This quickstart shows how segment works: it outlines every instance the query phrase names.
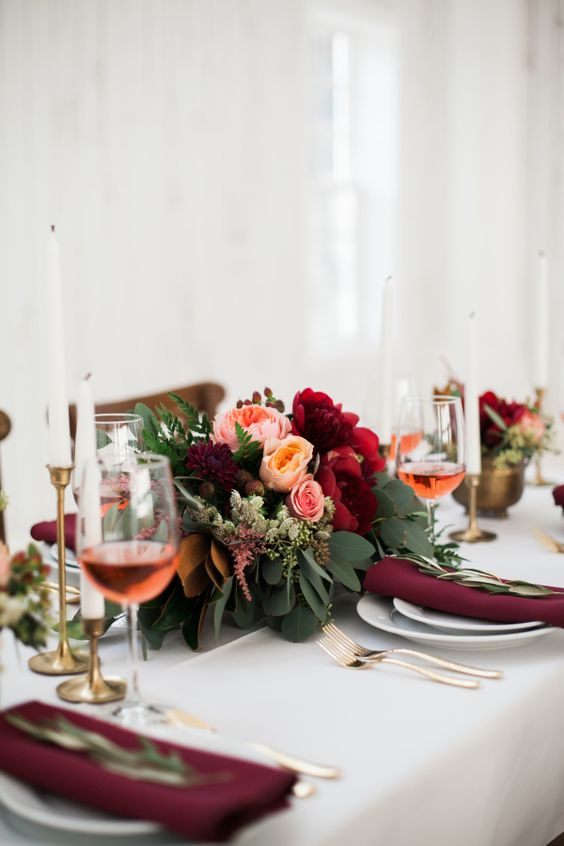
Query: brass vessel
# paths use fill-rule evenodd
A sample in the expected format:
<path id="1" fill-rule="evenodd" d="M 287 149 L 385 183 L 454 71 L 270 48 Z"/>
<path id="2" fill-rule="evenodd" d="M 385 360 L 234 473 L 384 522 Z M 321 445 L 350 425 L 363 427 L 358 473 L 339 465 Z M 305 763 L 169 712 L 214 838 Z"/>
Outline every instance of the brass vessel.
<path id="1" fill-rule="evenodd" d="M 482 462 L 482 471 L 477 488 L 477 511 L 480 516 L 500 518 L 508 518 L 507 509 L 519 501 L 523 493 L 525 484 L 525 461 L 517 465 L 500 468 L 495 467 L 492 459 L 484 458 Z M 468 510 L 468 500 L 469 492 L 467 486 L 462 484 L 452 494 L 456 501 Z"/>

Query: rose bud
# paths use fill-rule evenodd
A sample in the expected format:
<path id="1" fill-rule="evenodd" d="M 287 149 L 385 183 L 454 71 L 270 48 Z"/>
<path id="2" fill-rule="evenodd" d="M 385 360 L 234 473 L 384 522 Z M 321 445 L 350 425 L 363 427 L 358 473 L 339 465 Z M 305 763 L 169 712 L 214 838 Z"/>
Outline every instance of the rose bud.
<path id="1" fill-rule="evenodd" d="M 264 389 L 264 393 L 265 397 L 272 397 L 273 393 L 271 389 L 269 387 L 265 387 Z"/>
<path id="2" fill-rule="evenodd" d="M 214 484 L 208 481 L 205 481 L 200 484 L 199 489 L 199 494 L 202 498 L 207 499 L 211 499 L 215 493 L 215 489 Z"/>
<path id="3" fill-rule="evenodd" d="M 243 401 L 239 399 L 236 404 L 236 407 L 239 408 L 239 409 L 243 407 Z"/>
<path id="4" fill-rule="evenodd" d="M 252 403 L 257 404 L 261 403 L 261 398 L 262 400 L 261 394 L 257 391 L 255 390 L 252 395 Z"/>
<path id="5" fill-rule="evenodd" d="M 263 496 L 265 491 L 264 485 L 261 481 L 256 479 L 252 479 L 252 480 L 246 483 L 244 490 L 246 495 L 249 496 L 254 495 Z"/>

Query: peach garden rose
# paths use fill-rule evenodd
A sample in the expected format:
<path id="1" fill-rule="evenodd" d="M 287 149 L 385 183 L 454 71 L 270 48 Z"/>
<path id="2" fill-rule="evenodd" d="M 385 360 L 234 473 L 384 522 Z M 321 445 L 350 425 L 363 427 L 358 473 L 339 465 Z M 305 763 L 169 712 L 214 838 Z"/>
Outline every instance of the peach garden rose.
<path id="1" fill-rule="evenodd" d="M 269 439 L 264 446 L 264 453 L 259 472 L 260 478 L 268 488 L 279 492 L 288 493 L 295 485 L 303 480 L 307 473 L 308 465 L 313 456 L 313 445 L 301 436 L 289 435 L 281 440 Z"/>
<path id="2" fill-rule="evenodd" d="M 234 408 L 227 412 L 217 414 L 212 427 L 216 443 L 226 443 L 234 453 L 238 448 L 239 444 L 235 429 L 236 422 L 259 443 L 264 444 L 267 439 L 283 439 L 291 432 L 291 423 L 287 416 L 274 408 L 254 404 L 250 405 L 244 405 L 240 408 Z"/>
<path id="3" fill-rule="evenodd" d="M 290 513 L 292 516 L 313 522 L 319 521 L 323 515 L 325 497 L 320 484 L 314 480 L 311 475 L 307 475 L 293 487 L 290 493 L 286 498 L 286 504 Z"/>

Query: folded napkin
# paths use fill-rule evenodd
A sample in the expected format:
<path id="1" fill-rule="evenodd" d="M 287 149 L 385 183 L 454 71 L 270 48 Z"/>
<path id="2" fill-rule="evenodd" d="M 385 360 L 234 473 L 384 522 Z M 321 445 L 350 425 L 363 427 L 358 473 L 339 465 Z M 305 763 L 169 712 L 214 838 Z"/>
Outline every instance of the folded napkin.
<path id="1" fill-rule="evenodd" d="M 36 724 L 62 716 L 81 728 L 102 734 L 111 741 L 129 749 L 139 747 L 138 736 L 129 730 L 76 712 L 31 700 L 0 714 L 0 770 L 26 782 L 66 797 L 71 800 L 123 817 L 153 821 L 194 841 L 224 841 L 245 824 L 288 805 L 287 796 L 295 780 L 294 774 L 255 763 L 150 739 L 161 752 L 176 752 L 200 774 L 222 773 L 220 780 L 183 787 L 176 787 L 133 779 L 105 769 L 82 753 L 68 750 L 33 738 L 11 725 L 4 717 L 10 714 L 17 714 Z"/>
<path id="2" fill-rule="evenodd" d="M 56 521 L 48 521 L 35 524 L 30 531 L 31 537 L 39 541 L 43 541 L 50 544 L 54 544 L 57 540 L 56 533 Z M 65 546 L 73 550 L 76 550 L 76 514 L 69 514 L 65 516 Z"/>
<path id="3" fill-rule="evenodd" d="M 470 587 L 439 579 L 420 572 L 414 563 L 402 559 L 385 558 L 367 570 L 364 581 L 364 589 L 379 595 L 399 598 L 419 605 L 449 613 L 498 622 L 515 622 L 538 621 L 555 626 L 564 627 L 564 589 L 551 587 L 557 594 L 534 598 L 522 597 L 503 594 L 492 594 Z"/>
<path id="4" fill-rule="evenodd" d="M 553 496 L 555 505 L 564 508 L 564 485 L 559 485 L 554 487 L 552 491 Z"/>

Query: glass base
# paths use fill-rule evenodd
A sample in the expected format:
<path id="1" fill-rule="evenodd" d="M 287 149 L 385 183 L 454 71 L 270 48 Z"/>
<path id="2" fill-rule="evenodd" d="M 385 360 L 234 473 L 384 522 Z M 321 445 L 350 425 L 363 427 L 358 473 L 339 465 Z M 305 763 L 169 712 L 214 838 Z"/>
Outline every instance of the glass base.
<path id="1" fill-rule="evenodd" d="M 130 701 L 126 700 L 122 705 L 112 711 L 112 717 L 120 723 L 123 727 L 137 729 L 153 725 L 165 724 L 169 722 L 168 716 L 167 716 L 169 709 L 162 706 L 150 704 L 143 701 Z"/>

